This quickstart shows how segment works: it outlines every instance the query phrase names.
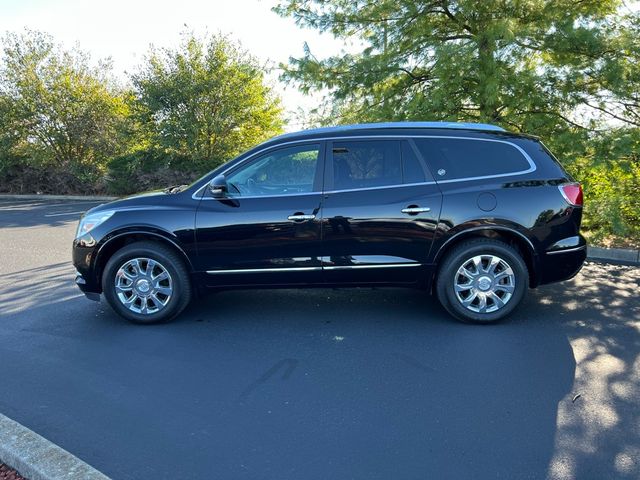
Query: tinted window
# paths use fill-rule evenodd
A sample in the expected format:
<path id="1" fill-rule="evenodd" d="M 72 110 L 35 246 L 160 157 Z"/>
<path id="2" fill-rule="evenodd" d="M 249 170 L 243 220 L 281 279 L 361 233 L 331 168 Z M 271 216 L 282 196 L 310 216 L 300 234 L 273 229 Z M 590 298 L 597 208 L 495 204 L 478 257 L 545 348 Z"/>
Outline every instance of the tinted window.
<path id="1" fill-rule="evenodd" d="M 240 168 L 227 176 L 227 182 L 229 186 L 229 194 L 233 196 L 241 196 L 284 195 L 298 193 L 312 192 L 319 154 L 319 145 L 315 144 L 279 149 L 261 156 Z"/>
<path id="2" fill-rule="evenodd" d="M 415 139 L 416 145 L 437 179 L 445 180 L 504 174 L 523 171 L 530 168 L 529 163 L 520 151 L 511 144 L 493 141 L 458 139 L 428 138 L 430 139 Z"/>
<path id="3" fill-rule="evenodd" d="M 399 141 L 386 141 L 362 141 L 334 142 L 333 147 L 333 167 L 334 189 L 354 189 L 390 185 L 397 185 L 402 183 L 402 173 Z"/>

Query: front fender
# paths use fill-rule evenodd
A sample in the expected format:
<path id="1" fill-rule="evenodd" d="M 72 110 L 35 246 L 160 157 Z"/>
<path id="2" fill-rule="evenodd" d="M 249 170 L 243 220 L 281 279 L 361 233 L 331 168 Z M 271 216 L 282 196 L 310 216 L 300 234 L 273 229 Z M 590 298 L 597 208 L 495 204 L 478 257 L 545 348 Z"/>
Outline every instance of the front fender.
<path id="1" fill-rule="evenodd" d="M 192 264 L 186 248 L 182 244 L 178 236 L 173 233 L 158 228 L 142 227 L 126 227 L 111 232 L 103 237 L 97 245 L 96 254 L 94 260 L 94 266 L 99 265 L 104 258 L 102 257 L 112 250 L 111 246 L 119 243 L 122 239 L 129 238 L 134 238 L 138 240 L 153 239 L 170 244 L 173 248 L 181 253 L 188 265 L 190 270 L 192 269 Z"/>

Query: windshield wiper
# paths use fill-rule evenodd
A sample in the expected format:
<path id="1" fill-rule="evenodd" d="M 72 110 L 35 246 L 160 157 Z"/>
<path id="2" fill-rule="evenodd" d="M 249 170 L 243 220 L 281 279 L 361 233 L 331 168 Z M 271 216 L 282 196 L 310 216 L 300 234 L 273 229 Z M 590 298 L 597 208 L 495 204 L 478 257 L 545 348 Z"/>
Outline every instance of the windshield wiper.
<path id="1" fill-rule="evenodd" d="M 173 194 L 178 193 L 184 190 L 184 189 L 189 186 L 185 184 L 181 185 L 177 185 L 169 187 L 163 190 L 164 193 Z"/>

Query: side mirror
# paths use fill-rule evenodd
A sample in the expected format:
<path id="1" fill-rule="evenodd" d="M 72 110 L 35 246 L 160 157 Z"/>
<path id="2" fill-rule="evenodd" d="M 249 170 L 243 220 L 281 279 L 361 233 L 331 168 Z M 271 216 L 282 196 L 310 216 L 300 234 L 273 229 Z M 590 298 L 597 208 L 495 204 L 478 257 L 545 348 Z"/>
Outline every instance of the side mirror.
<path id="1" fill-rule="evenodd" d="M 228 191 L 228 187 L 227 182 L 225 176 L 221 174 L 215 177 L 210 181 L 209 186 L 209 190 L 213 197 L 219 198 L 225 196 Z"/>

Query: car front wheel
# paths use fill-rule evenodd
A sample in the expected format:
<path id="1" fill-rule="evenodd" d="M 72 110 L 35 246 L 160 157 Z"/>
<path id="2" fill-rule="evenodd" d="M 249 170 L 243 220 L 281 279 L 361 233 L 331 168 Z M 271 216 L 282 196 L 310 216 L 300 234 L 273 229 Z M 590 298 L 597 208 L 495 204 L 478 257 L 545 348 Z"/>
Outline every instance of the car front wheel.
<path id="1" fill-rule="evenodd" d="M 189 274 L 182 259 L 172 250 L 162 245 L 152 242 L 137 242 L 126 246 L 119 250 L 110 258 L 105 267 L 102 280 L 103 292 L 109 304 L 118 314 L 135 323 L 149 324 L 168 321 L 176 317 L 189 303 L 191 296 L 191 288 Z"/>
<path id="2" fill-rule="evenodd" d="M 480 239 L 464 242 L 454 248 L 444 259 L 439 270 L 436 286 L 437 296 L 444 308 L 455 317 L 463 321 L 477 323 L 491 323 L 502 319 L 514 311 L 524 297 L 529 285 L 529 277 L 527 267 L 521 255 L 515 248 L 501 241 Z"/>

